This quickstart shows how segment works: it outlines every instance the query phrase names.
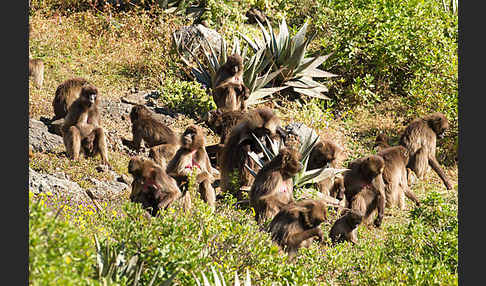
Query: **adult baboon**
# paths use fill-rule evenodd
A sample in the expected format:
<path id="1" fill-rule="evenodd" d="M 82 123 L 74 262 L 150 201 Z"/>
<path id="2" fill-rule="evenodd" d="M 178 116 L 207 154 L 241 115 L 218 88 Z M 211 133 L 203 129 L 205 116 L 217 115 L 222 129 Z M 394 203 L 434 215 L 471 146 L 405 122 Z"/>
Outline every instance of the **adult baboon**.
<path id="1" fill-rule="evenodd" d="M 78 77 L 66 80 L 57 87 L 54 98 L 52 104 L 54 112 L 54 116 L 52 120 L 53 121 L 63 118 L 67 115 L 69 108 L 74 101 L 79 97 L 82 87 L 89 83 L 86 79 Z M 96 105 L 99 105 L 99 98 L 97 95 L 96 100 Z"/>
<path id="2" fill-rule="evenodd" d="M 83 86 L 79 98 L 74 101 L 69 109 L 64 121 L 62 129 L 63 133 L 63 139 L 68 156 L 74 160 L 78 160 L 82 142 L 86 137 L 88 142 L 92 140 L 92 145 L 85 143 L 85 144 L 93 146 L 93 152 L 90 152 L 93 156 L 100 153 L 104 164 L 110 166 L 108 159 L 105 135 L 103 128 L 99 124 L 99 113 L 96 99 L 98 95 L 98 91 L 97 88 L 88 84 Z"/>
<path id="3" fill-rule="evenodd" d="M 439 176 L 448 190 L 452 189 L 452 186 L 436 159 L 436 143 L 437 137 L 441 138 L 444 136 L 444 132 L 450 127 L 447 119 L 442 113 L 436 112 L 422 118 L 417 118 L 410 123 L 400 138 L 400 145 L 404 146 L 410 152 L 410 159 L 407 167 L 414 171 L 419 179 L 423 179 L 430 166 Z"/>
<path id="4" fill-rule="evenodd" d="M 315 237 L 317 237 L 319 241 L 323 242 L 323 233 L 319 226 L 322 222 L 326 220 L 327 206 L 325 202 L 318 200 L 305 199 L 297 202 L 293 202 L 283 206 L 270 223 L 268 228 L 273 240 L 285 251 L 289 253 L 290 256 L 294 256 L 300 247 L 309 247 Z"/>
<path id="5" fill-rule="evenodd" d="M 397 146 L 393 147 L 384 148 L 376 154 L 384 159 L 385 165 L 383 172 L 383 180 L 385 185 L 386 207 L 390 207 L 396 205 L 401 209 L 405 208 L 404 196 L 405 196 L 417 204 L 420 205 L 419 201 L 408 185 L 408 176 L 406 166 L 409 160 L 409 155 L 407 149 L 402 146 Z"/>
<path id="6" fill-rule="evenodd" d="M 133 202 L 142 203 L 143 208 L 147 209 L 152 216 L 155 216 L 159 210 L 168 208 L 172 203 L 181 197 L 181 193 L 175 180 L 166 174 L 164 167 L 159 165 L 148 159 L 144 159 L 140 157 L 132 157 L 128 166 L 128 172 L 133 176 L 132 189 L 130 196 L 130 200 Z"/>
<path id="7" fill-rule="evenodd" d="M 218 69 L 213 86 L 213 98 L 218 108 L 224 111 L 230 111 L 237 110 L 246 111 L 247 107 L 245 102 L 249 97 L 249 89 L 244 85 L 243 78 L 243 59 L 238 54 L 234 54 L 229 56 L 225 64 L 224 64 Z"/>
<path id="8" fill-rule="evenodd" d="M 299 160 L 300 154 L 294 149 L 282 148 L 277 156 L 263 166 L 256 175 L 255 180 L 250 190 L 250 207 L 254 208 L 256 221 L 260 223 L 267 219 L 272 219 L 279 211 L 283 206 L 293 201 L 293 176 L 302 169 L 302 165 Z"/>
<path id="9" fill-rule="evenodd" d="M 309 162 L 308 160 L 307 170 L 319 169 L 326 166 L 334 168 L 338 168 L 338 158 L 342 158 L 344 155 L 343 149 L 335 143 L 329 140 L 319 140 L 314 147 L 311 152 L 309 156 Z M 330 190 L 335 186 L 334 178 L 328 178 L 317 183 L 317 187 L 322 194 L 330 195 Z M 339 187 L 339 181 L 338 184 L 334 187 Z"/>
<path id="10" fill-rule="evenodd" d="M 44 77 L 44 62 L 40 59 L 30 59 L 29 57 L 29 77 L 32 77 L 37 88 L 42 88 Z"/>
<path id="11" fill-rule="evenodd" d="M 235 126 L 232 129 L 229 135 L 226 139 L 221 155 L 220 167 L 221 177 L 221 188 L 223 192 L 228 190 L 239 199 L 243 198 L 239 188 L 252 186 L 254 179 L 250 172 L 244 167 L 247 165 L 254 170 L 258 170 L 256 163 L 249 157 L 248 152 L 253 151 L 259 153 L 261 150 L 252 135 L 252 133 L 263 141 L 266 141 L 265 136 L 267 135 L 276 140 L 280 140 L 280 119 L 269 109 L 254 109 L 246 114 L 242 120 Z M 236 187 L 232 182 L 232 177 L 238 181 Z"/>
<path id="12" fill-rule="evenodd" d="M 205 145 L 205 139 L 203 131 L 199 126 L 191 125 L 185 130 L 180 139 L 181 143 L 180 147 L 168 165 L 166 170 L 168 174 L 176 179 L 179 184 L 186 182 L 194 169 L 196 173 L 196 183 L 199 187 L 199 191 L 202 198 L 208 204 L 213 207 L 215 206 L 215 191 L 211 184 L 214 179 L 212 173 L 212 168 L 209 161 L 209 158 L 204 147 Z"/>
<path id="13" fill-rule="evenodd" d="M 136 105 L 132 107 L 130 114 L 130 118 L 132 125 L 132 132 L 133 140 L 131 141 L 122 138 L 122 143 L 139 152 L 143 140 L 147 148 L 148 147 L 153 147 L 157 145 L 166 144 L 177 145 L 178 141 L 177 137 L 173 130 L 165 124 L 154 117 L 152 111 L 143 105 Z"/>

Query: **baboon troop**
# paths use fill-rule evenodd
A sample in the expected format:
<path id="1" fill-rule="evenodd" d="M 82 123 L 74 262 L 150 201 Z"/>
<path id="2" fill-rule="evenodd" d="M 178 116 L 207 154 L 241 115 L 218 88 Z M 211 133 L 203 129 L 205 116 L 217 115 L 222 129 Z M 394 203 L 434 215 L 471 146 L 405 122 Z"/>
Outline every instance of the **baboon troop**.
<path id="1" fill-rule="evenodd" d="M 442 113 L 436 112 L 421 118 L 413 120 L 406 128 L 400 139 L 400 145 L 404 146 L 409 151 L 410 157 L 407 167 L 414 171 L 418 178 L 419 179 L 423 179 L 430 166 L 442 180 L 448 190 L 452 189 L 452 186 L 436 159 L 436 140 L 443 137 L 445 132 L 450 127 L 447 119 Z"/>
<path id="2" fill-rule="evenodd" d="M 279 211 L 282 207 L 293 201 L 293 186 L 292 177 L 303 168 L 299 158 L 300 154 L 295 149 L 283 148 L 275 158 L 265 164 L 259 171 L 251 188 L 249 196 L 250 198 L 250 206 L 254 208 L 256 221 L 260 223 L 268 219 L 272 219 Z"/>
<path id="3" fill-rule="evenodd" d="M 243 60 L 240 55 L 236 54 L 228 56 L 227 60 L 217 71 L 213 85 L 214 86 L 213 93 L 213 98 L 218 108 L 224 111 L 230 111 L 237 110 L 246 111 L 247 109 L 246 101 L 249 97 L 249 90 L 245 85 L 243 81 Z"/>
<path id="4" fill-rule="evenodd" d="M 191 208 L 190 186 L 195 187 L 201 198 L 214 210 L 216 206 L 216 190 L 230 194 L 240 203 L 245 201 L 253 211 L 256 222 L 269 232 L 273 241 L 292 257 L 301 247 L 309 247 L 315 240 L 325 244 L 325 235 L 320 225 L 328 219 L 328 208 L 338 208 L 339 217 L 332 225 L 328 234 L 332 244 L 343 242 L 358 243 L 358 225 L 365 224 L 381 227 L 384 217 L 385 207 L 397 207 L 402 210 L 406 207 L 405 196 L 419 207 L 421 202 L 412 190 L 413 184 L 424 177 L 430 167 L 438 174 L 449 191 L 453 186 L 436 160 L 437 138 L 442 138 L 449 125 L 446 117 L 438 112 L 413 120 L 401 135 L 398 146 L 390 146 L 388 137 L 383 133 L 378 134 L 373 146 L 377 152 L 351 161 L 343 173 L 328 178 L 321 176 L 313 186 L 319 191 L 320 200 L 294 198 L 294 178 L 303 168 L 307 171 L 328 168 L 339 168 L 345 158 L 345 149 L 332 139 L 320 139 L 315 130 L 300 123 L 292 122 L 282 129 L 280 119 L 271 108 L 248 108 L 250 92 L 243 79 L 244 72 L 243 57 L 233 53 L 215 73 L 212 84 L 212 96 L 217 107 L 206 114 L 205 123 L 219 138 L 219 142 L 207 147 L 204 130 L 198 125 L 188 125 L 182 134 L 163 123 L 150 108 L 141 104 L 134 104 L 130 112 L 132 140 L 122 138 L 122 143 L 137 153 L 128 163 L 128 172 L 132 177 L 130 201 L 141 204 L 153 217 L 180 201 L 185 211 Z M 101 126 L 100 97 L 97 87 L 84 78 L 76 77 L 65 80 L 57 87 L 52 103 L 54 116 L 51 121 L 63 119 L 61 132 L 68 158 L 78 160 L 80 156 L 93 157 L 100 153 L 103 164 L 110 167 L 105 129 Z M 29 53 L 29 74 L 38 88 L 42 88 L 44 76 L 44 62 L 40 59 L 31 59 Z M 262 144 L 278 153 L 265 163 L 257 163 L 252 156 L 263 157 L 266 151 Z M 304 156 L 296 149 L 307 140 L 317 142 Z M 248 12 L 252 19 L 260 17 L 256 9 Z M 29 158 L 34 157 L 32 146 L 29 145 Z M 149 149 L 148 158 L 141 156 L 146 150 L 143 146 Z"/>

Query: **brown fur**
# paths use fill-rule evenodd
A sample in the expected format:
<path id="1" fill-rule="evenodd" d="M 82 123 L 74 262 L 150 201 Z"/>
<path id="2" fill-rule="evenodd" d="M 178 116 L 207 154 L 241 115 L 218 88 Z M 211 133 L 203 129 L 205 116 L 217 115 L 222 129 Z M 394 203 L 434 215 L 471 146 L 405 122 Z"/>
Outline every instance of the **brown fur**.
<path id="1" fill-rule="evenodd" d="M 63 139 L 68 156 L 74 160 L 78 160 L 82 144 L 90 146 L 92 146 L 92 152 L 88 152 L 93 156 L 100 153 L 104 164 L 110 166 L 108 161 L 107 150 L 105 135 L 103 128 L 99 124 L 99 112 L 97 104 L 98 89 L 90 84 L 83 86 L 79 98 L 74 101 L 69 109 L 64 121 L 62 129 L 63 133 Z"/>
<path id="2" fill-rule="evenodd" d="M 83 78 L 73 78 L 65 81 L 58 86 L 55 93 L 55 96 L 52 103 L 54 114 L 52 121 L 63 118 L 67 115 L 69 108 L 74 101 L 79 97 L 81 90 L 84 85 L 88 84 L 87 80 Z M 97 105 L 99 105 L 99 99 L 97 96 Z"/>
<path id="3" fill-rule="evenodd" d="M 382 176 L 385 164 L 385 163 L 381 156 L 373 155 L 366 157 L 357 159 L 349 163 L 348 168 L 349 170 L 343 173 L 345 192 L 347 207 L 356 211 L 362 215 L 364 222 L 368 224 L 376 211 L 378 214 L 374 222 L 375 226 L 380 227 L 384 214 L 385 203 L 384 184 Z"/>
<path id="4" fill-rule="evenodd" d="M 408 176 L 406 166 L 409 160 L 409 155 L 407 149 L 402 146 L 383 148 L 382 150 L 376 154 L 380 156 L 384 159 L 385 165 L 383 172 L 383 178 L 385 185 L 386 207 L 397 206 L 403 210 L 405 207 L 404 197 L 406 196 L 418 205 L 420 205 L 419 201 L 415 195 L 410 189 L 408 183 Z"/>
<path id="5" fill-rule="evenodd" d="M 171 204 L 181 197 L 181 192 L 179 189 L 175 180 L 167 175 L 163 167 L 155 163 L 151 160 L 144 159 L 140 157 L 132 157 L 129 163 L 128 168 L 129 173 L 133 176 L 132 189 L 130 196 L 130 200 L 133 202 L 141 203 L 144 208 L 148 210 L 151 215 L 155 216 L 159 210 L 165 209 L 171 206 Z"/>
<path id="6" fill-rule="evenodd" d="M 270 223 L 268 228 L 271 234 L 272 238 L 278 245 L 292 256 L 296 254 L 299 248 L 304 247 L 308 247 L 316 236 L 322 243 L 323 239 L 323 232 L 318 226 L 327 219 L 327 206 L 325 202 L 316 200 L 307 199 L 300 201 L 290 203 L 282 207 Z"/>
<path id="7" fill-rule="evenodd" d="M 353 210 L 349 210 L 340 217 L 333 225 L 330 230 L 329 235 L 333 244 L 338 243 L 345 241 L 348 241 L 354 244 L 358 243 L 357 242 L 357 228 L 361 223 L 363 218 L 361 214 Z"/>
<path id="8" fill-rule="evenodd" d="M 214 189 L 211 185 L 214 179 L 212 175 L 212 168 L 210 164 L 208 156 L 205 149 L 205 138 L 202 130 L 198 125 L 190 125 L 181 136 L 181 145 L 167 167 L 167 173 L 178 181 L 179 185 L 187 181 L 187 177 L 192 173 L 194 168 L 196 169 L 196 182 L 199 186 L 199 191 L 202 198 L 208 204 L 213 207 L 215 206 L 215 193 Z"/>
<path id="9" fill-rule="evenodd" d="M 243 82 L 243 60 L 238 54 L 234 54 L 229 56 L 225 64 L 220 67 L 217 72 L 213 87 L 213 98 L 218 108 L 224 111 L 230 111 L 237 110 L 246 111 L 247 107 L 245 102 L 248 98 L 250 94 L 248 89 Z"/>
<path id="10" fill-rule="evenodd" d="M 338 159 L 342 158 L 344 154 L 343 149 L 335 143 L 329 140 L 319 140 L 314 147 L 309 156 L 309 162 L 308 160 L 307 170 L 319 169 L 324 167 L 329 164 L 329 167 L 336 168 L 338 167 Z M 333 178 L 329 178 L 317 183 L 317 187 L 322 194 L 330 195 L 330 191 L 334 186 L 334 182 Z M 338 185 L 334 187 L 340 187 Z"/>
<path id="11" fill-rule="evenodd" d="M 245 164 L 257 172 L 258 168 L 256 164 L 248 155 L 248 151 L 260 152 L 260 150 L 251 134 L 252 133 L 263 139 L 265 135 L 269 135 L 271 138 L 278 139 L 277 129 L 280 128 L 280 119 L 269 109 L 255 109 L 244 115 L 246 116 L 235 126 L 234 126 L 226 140 L 222 151 L 220 164 L 221 178 L 221 191 L 229 191 L 239 199 L 241 199 L 242 195 L 239 188 L 252 185 L 254 179 L 250 172 L 245 168 Z M 231 181 L 231 176 L 236 170 L 238 174 L 239 187 L 232 186 Z"/>
<path id="12" fill-rule="evenodd" d="M 38 88 L 42 88 L 44 77 L 44 62 L 40 59 L 29 59 L 29 77 L 33 77 L 35 85 Z"/>
<path id="13" fill-rule="evenodd" d="M 386 148 L 391 147 L 388 143 L 388 138 L 385 134 L 381 133 L 379 134 L 378 134 L 375 140 L 375 144 L 374 147 L 376 147 L 378 151 L 379 151 Z"/>
<path id="14" fill-rule="evenodd" d="M 430 166 L 436 172 L 443 182 L 448 190 L 452 189 L 452 186 L 436 159 L 436 143 L 437 137 L 441 138 L 449 127 L 448 120 L 442 113 L 437 112 L 429 115 L 423 118 L 419 118 L 412 121 L 405 130 L 400 139 L 400 145 L 404 146 L 410 152 L 410 159 L 407 167 L 414 171 L 419 179 L 423 179 Z"/>
<path id="15" fill-rule="evenodd" d="M 294 149 L 282 148 L 277 156 L 265 164 L 261 170 L 256 175 L 255 181 L 250 190 L 250 206 L 254 208 L 255 212 L 255 218 L 259 224 L 267 219 L 272 219 L 279 211 L 283 206 L 293 201 L 293 184 L 292 177 L 303 168 L 299 160 L 300 154 Z"/>
<path id="16" fill-rule="evenodd" d="M 122 138 L 123 145 L 124 144 L 138 151 L 139 151 L 143 140 L 147 147 L 153 147 L 157 145 L 166 144 L 177 145 L 178 143 L 177 137 L 173 130 L 162 122 L 156 119 L 148 108 L 142 105 L 135 105 L 130 112 L 130 118 L 132 125 L 133 142 Z"/>

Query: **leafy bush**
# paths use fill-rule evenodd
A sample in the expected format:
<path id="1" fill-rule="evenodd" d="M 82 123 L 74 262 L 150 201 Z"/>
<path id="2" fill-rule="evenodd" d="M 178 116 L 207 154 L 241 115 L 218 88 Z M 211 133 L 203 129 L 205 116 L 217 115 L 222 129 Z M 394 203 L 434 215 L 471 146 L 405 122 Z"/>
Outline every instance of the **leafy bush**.
<path id="1" fill-rule="evenodd" d="M 195 81 L 190 82 L 184 81 L 170 77 L 165 80 L 162 88 L 160 90 L 160 95 L 158 98 L 166 107 L 172 110 L 190 115 L 196 118 L 200 118 L 209 111 L 216 108 L 216 106 L 212 98 L 200 84 Z"/>

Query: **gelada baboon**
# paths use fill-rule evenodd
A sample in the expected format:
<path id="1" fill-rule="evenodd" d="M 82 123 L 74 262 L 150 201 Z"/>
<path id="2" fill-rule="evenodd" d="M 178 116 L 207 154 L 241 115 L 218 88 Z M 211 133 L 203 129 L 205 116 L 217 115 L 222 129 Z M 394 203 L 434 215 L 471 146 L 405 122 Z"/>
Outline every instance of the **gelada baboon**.
<path id="1" fill-rule="evenodd" d="M 218 69 L 213 86 L 213 98 L 218 108 L 224 111 L 231 111 L 236 110 L 247 111 L 246 101 L 249 97 L 249 89 L 244 85 L 243 78 L 243 60 L 238 54 L 234 54 L 229 56 L 225 64 L 224 64 Z"/>
<path id="2" fill-rule="evenodd" d="M 69 109 L 64 121 L 62 129 L 63 133 L 63 139 L 68 156 L 74 160 L 78 160 L 81 147 L 82 144 L 85 144 L 83 140 L 87 139 L 87 141 L 93 143 L 87 144 L 93 146 L 93 152 L 89 152 L 94 156 L 99 153 L 100 153 L 104 164 L 110 166 L 108 159 L 106 142 L 104 130 L 99 124 L 99 113 L 96 99 L 98 95 L 98 91 L 97 88 L 88 84 L 83 86 L 79 98 L 74 101 Z"/>
<path id="3" fill-rule="evenodd" d="M 252 133 L 258 137 L 265 141 L 265 134 L 276 140 L 280 140 L 281 136 L 279 132 L 280 128 L 280 119 L 269 109 L 254 109 L 246 114 L 237 125 L 233 127 L 229 135 L 226 139 L 221 155 L 220 167 L 221 177 L 221 191 L 229 191 L 239 199 L 243 199 L 239 188 L 252 186 L 254 179 L 250 172 L 245 168 L 245 164 L 249 166 L 253 171 L 258 171 L 258 165 L 249 157 L 248 152 L 253 151 L 258 153 L 261 152 L 260 148 L 253 138 Z M 232 183 L 232 176 L 234 179 Z"/>
<path id="4" fill-rule="evenodd" d="M 330 230 L 329 235 L 333 244 L 348 241 L 354 244 L 358 243 L 357 242 L 357 228 L 362 221 L 363 217 L 361 214 L 354 210 L 348 210 L 334 223 Z"/>
<path id="5" fill-rule="evenodd" d="M 40 59 L 30 59 L 29 57 L 29 77 L 33 77 L 35 85 L 37 88 L 41 88 L 43 84 L 44 76 L 44 62 Z"/>
<path id="6" fill-rule="evenodd" d="M 400 138 L 400 145 L 404 146 L 409 151 L 410 159 L 407 167 L 414 171 L 419 179 L 423 179 L 430 166 L 439 176 L 448 190 L 452 189 L 452 186 L 436 159 L 436 143 L 437 137 L 441 138 L 444 136 L 444 132 L 450 127 L 447 119 L 442 113 L 436 112 L 422 118 L 417 118 L 410 123 Z"/>
<path id="7" fill-rule="evenodd" d="M 128 166 L 128 172 L 133 176 L 132 189 L 130 196 L 130 200 L 133 202 L 142 203 L 143 208 L 147 209 L 152 216 L 156 215 L 158 211 L 168 208 L 172 203 L 181 197 L 181 193 L 175 180 L 166 174 L 164 167 L 157 164 L 151 160 L 138 157 L 132 157 Z"/>
<path id="8" fill-rule="evenodd" d="M 205 121 L 209 128 L 218 135 L 220 136 L 220 143 L 205 147 L 210 159 L 214 158 L 215 165 L 219 168 L 221 161 L 222 152 L 226 138 L 230 134 L 231 130 L 244 116 L 246 112 L 240 111 L 229 111 L 225 112 L 219 109 L 209 111 L 205 119 Z"/>
<path id="9" fill-rule="evenodd" d="M 178 140 L 174 131 L 165 124 L 153 116 L 152 111 L 143 105 L 136 105 L 132 107 L 130 114 L 130 118 L 132 125 L 132 132 L 133 140 L 131 141 L 122 138 L 122 143 L 139 152 L 143 140 L 147 148 L 148 147 L 152 147 L 163 144 L 177 144 Z"/>
<path id="10" fill-rule="evenodd" d="M 327 166 L 334 168 L 339 168 L 338 159 L 343 158 L 344 154 L 343 149 L 335 143 L 329 140 L 321 140 L 316 143 L 309 156 L 309 162 L 308 160 L 307 170 L 319 169 Z M 329 195 L 332 188 L 336 188 L 340 187 L 339 182 L 335 183 L 333 178 L 328 178 L 317 183 L 318 190 L 324 194 Z"/>
<path id="11" fill-rule="evenodd" d="M 385 162 L 381 156 L 372 155 L 366 157 L 357 159 L 349 163 L 348 168 L 350 170 L 343 172 L 343 177 L 345 189 L 345 195 L 347 203 L 347 208 L 350 208 L 356 211 L 362 215 L 364 222 L 368 224 L 376 211 L 378 212 L 377 216 L 374 222 L 376 227 L 380 227 L 384 214 L 385 203 L 384 184 L 382 175 L 385 166 Z"/>
<path id="12" fill-rule="evenodd" d="M 383 180 L 385 185 L 386 207 L 397 206 L 403 210 L 405 207 L 405 196 L 411 200 L 417 205 L 420 205 L 419 201 L 408 185 L 408 174 L 406 166 L 409 160 L 409 155 L 407 149 L 402 146 L 397 146 L 393 147 L 384 148 L 376 154 L 384 159 L 385 165 L 383 172 Z"/>
<path id="13" fill-rule="evenodd" d="M 375 213 L 379 213 L 374 222 L 375 227 L 380 227 L 383 219 L 385 203 L 384 184 L 382 176 L 385 163 L 382 157 L 375 155 L 353 160 L 348 166 L 350 170 L 343 173 L 343 177 L 345 186 L 346 207 L 351 210 L 346 211 L 342 217 L 335 222 L 330 232 L 330 236 L 333 243 L 340 242 L 345 240 L 353 243 L 357 243 L 357 227 L 362 222 L 369 224 Z"/>
<path id="14" fill-rule="evenodd" d="M 256 175 L 255 180 L 250 190 L 249 196 L 250 198 L 250 207 L 254 208 L 256 222 L 261 223 L 268 219 L 272 219 L 279 211 L 283 206 L 293 201 L 293 181 L 292 177 L 303 168 L 299 160 L 300 154 L 294 149 L 286 148 L 282 148 L 277 156 L 263 166 Z"/>
<path id="15" fill-rule="evenodd" d="M 215 207 L 215 191 L 211 184 L 214 179 L 212 173 L 212 168 L 210 164 L 208 156 L 205 149 L 205 138 L 202 130 L 199 126 L 191 125 L 184 132 L 181 136 L 181 143 L 180 147 L 168 165 L 166 170 L 169 175 L 176 179 L 179 184 L 186 183 L 194 169 L 196 173 L 196 183 L 199 187 L 199 191 L 202 199 L 211 206 Z"/>
<path id="16" fill-rule="evenodd" d="M 54 98 L 52 104 L 54 111 L 54 116 L 52 120 L 53 121 L 63 118 L 67 115 L 69 108 L 74 101 L 79 97 L 81 90 L 84 85 L 88 84 L 87 80 L 83 78 L 73 78 L 65 81 L 58 86 L 56 90 Z M 95 104 L 99 105 L 99 99 L 100 98 L 96 97 L 97 103 Z"/>
<path id="17" fill-rule="evenodd" d="M 294 256 L 300 247 L 309 247 L 315 237 L 317 237 L 319 241 L 323 242 L 323 232 L 318 226 L 327 219 L 327 206 L 325 202 L 318 200 L 305 199 L 297 202 L 293 202 L 283 206 L 270 223 L 268 229 L 271 234 L 272 238 L 284 251 L 288 252 L 290 256 Z"/>

